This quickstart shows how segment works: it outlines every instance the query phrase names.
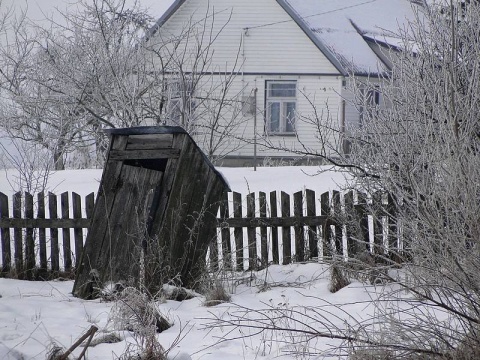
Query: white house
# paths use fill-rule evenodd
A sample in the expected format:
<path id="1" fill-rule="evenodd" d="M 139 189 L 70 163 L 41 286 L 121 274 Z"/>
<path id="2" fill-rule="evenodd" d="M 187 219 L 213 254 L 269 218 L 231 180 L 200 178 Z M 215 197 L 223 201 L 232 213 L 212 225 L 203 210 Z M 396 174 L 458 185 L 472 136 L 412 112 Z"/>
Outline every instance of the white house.
<path id="1" fill-rule="evenodd" d="M 311 152 L 334 155 L 335 151 L 343 151 L 339 135 L 350 126 L 357 126 L 361 123 L 362 109 L 351 104 L 352 94 L 347 88 L 352 77 L 378 79 L 388 71 L 391 65 L 384 49 L 394 48 L 399 43 L 398 32 L 415 14 L 420 2 L 407 0 L 176 0 L 151 30 L 148 38 L 160 46 L 164 58 L 182 68 L 170 73 L 177 85 L 171 87 L 170 108 L 175 110 L 169 120 L 188 127 L 179 114 L 189 112 L 189 121 L 198 124 L 216 118 L 209 126 L 197 126 L 193 132 L 200 146 L 208 153 L 221 159 L 221 163 L 242 165 L 251 164 L 254 157 L 260 162 L 269 159 L 299 159 Z M 205 98 L 228 99 L 220 111 L 207 107 Z M 364 95 L 369 101 L 381 105 L 381 94 L 371 90 Z M 180 100 L 179 85 L 189 98 Z"/>

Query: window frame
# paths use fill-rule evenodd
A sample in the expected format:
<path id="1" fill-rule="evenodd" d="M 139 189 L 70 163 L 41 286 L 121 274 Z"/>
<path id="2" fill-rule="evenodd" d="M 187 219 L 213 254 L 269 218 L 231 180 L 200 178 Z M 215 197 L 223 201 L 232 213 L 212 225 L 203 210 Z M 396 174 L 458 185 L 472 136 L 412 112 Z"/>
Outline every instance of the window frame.
<path id="1" fill-rule="evenodd" d="M 281 136 L 294 136 L 296 131 L 297 94 L 297 80 L 285 80 L 265 80 L 265 130 L 268 135 Z M 293 89 L 292 88 L 276 89 L 275 90 L 287 92 L 294 90 L 292 95 L 285 94 L 283 95 L 275 95 L 271 93 L 274 91 L 271 86 L 273 84 L 283 84 L 294 85 Z M 272 129 L 272 104 L 279 104 L 278 126 L 278 130 Z M 289 111 L 288 107 L 293 103 L 293 110 Z"/>

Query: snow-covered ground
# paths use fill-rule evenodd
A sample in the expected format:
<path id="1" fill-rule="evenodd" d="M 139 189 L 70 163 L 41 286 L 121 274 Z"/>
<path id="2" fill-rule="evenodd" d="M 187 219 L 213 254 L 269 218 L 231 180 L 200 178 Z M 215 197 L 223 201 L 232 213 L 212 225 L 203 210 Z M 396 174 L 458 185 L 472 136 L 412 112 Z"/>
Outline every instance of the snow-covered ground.
<path id="1" fill-rule="evenodd" d="M 270 359 L 276 358 L 289 359 L 299 358 L 292 353 L 310 350 L 323 351 L 338 343 L 334 340 L 319 338 L 310 343 L 311 349 L 302 349 L 306 341 L 299 341 L 296 347 L 289 346 L 284 340 L 293 339 L 288 331 L 258 333 L 256 329 L 232 329 L 216 323 L 215 319 L 229 319 L 236 317 L 259 318 L 252 310 L 267 309 L 280 311 L 284 314 L 291 313 L 295 310 L 321 308 L 333 323 L 341 325 L 343 320 L 350 315 L 360 318 L 371 313 L 370 299 L 375 296 L 376 287 L 366 286 L 356 282 L 334 294 L 328 291 L 329 272 L 325 265 L 313 263 L 284 266 L 275 265 L 256 273 L 228 273 L 225 279 L 226 288 L 232 295 L 232 302 L 210 307 L 203 306 L 204 297 L 200 296 L 183 302 L 170 301 L 158 304 L 159 310 L 174 323 L 173 327 L 158 335 L 158 339 L 164 348 L 170 348 L 174 344 L 169 356 L 173 360 L 180 352 L 197 360 Z M 0 359 L 45 359 L 47 349 L 54 343 L 68 349 L 92 325 L 99 327 L 98 336 L 115 330 L 110 320 L 113 303 L 96 300 L 86 301 L 71 296 L 73 281 L 31 282 L 0 278 Z M 319 167 L 286 167 L 282 168 L 259 168 L 255 173 L 253 169 L 219 168 L 233 190 L 240 192 L 282 190 L 290 193 L 307 188 L 321 192 L 337 188 L 343 181 L 342 175 L 334 171 L 324 171 L 315 177 Z M 82 195 L 96 190 L 102 170 L 73 170 L 55 173 L 50 177 L 49 188 L 57 193 L 74 190 Z M 101 344 L 87 349 L 87 359 L 117 359 L 131 343 L 135 344 L 136 338 L 129 331 L 116 331 L 123 341 L 113 344 Z M 10 183 L 4 175 L 0 179 L 0 190 L 7 193 L 12 192 L 12 173 L 8 172 Z M 79 346 L 72 355 L 78 356 L 83 349 Z M 331 304 L 343 304 L 342 311 Z M 286 325 L 286 316 L 278 325 Z M 317 357 L 305 354 L 305 360 Z"/>

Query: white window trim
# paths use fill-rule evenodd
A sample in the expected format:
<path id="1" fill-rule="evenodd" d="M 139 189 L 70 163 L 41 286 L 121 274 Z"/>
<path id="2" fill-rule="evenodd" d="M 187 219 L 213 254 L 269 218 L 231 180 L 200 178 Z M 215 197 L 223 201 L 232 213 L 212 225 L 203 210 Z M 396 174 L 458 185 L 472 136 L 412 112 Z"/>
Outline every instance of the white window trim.
<path id="1" fill-rule="evenodd" d="M 266 131 L 267 135 L 280 136 L 290 136 L 295 135 L 296 116 L 297 98 L 297 80 L 266 80 L 265 85 L 265 109 Z M 295 84 L 295 96 L 289 97 L 288 96 L 282 97 L 269 97 L 269 84 L 273 84 L 271 83 Z M 271 104 L 280 102 L 280 118 L 279 131 L 272 131 L 271 127 L 270 114 Z M 295 103 L 295 111 L 293 119 L 292 129 L 291 131 L 287 131 L 286 117 L 285 110 L 287 103 Z"/>

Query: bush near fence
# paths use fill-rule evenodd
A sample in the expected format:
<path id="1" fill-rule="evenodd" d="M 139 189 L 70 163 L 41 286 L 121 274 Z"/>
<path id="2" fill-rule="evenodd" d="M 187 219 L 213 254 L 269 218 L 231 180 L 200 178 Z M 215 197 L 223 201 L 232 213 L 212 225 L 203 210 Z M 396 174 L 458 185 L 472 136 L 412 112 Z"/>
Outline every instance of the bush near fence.
<path id="1" fill-rule="evenodd" d="M 348 259 L 366 251 L 397 262 L 402 246 L 397 224 L 395 222 L 393 200 L 376 194 L 368 201 L 366 195 L 351 191 L 342 195 L 336 191 L 319 194 L 309 189 L 291 194 L 274 191 L 269 193 L 261 192 L 244 195 L 234 192 L 224 194 L 218 216 L 218 240 L 212 242 L 209 253 L 210 263 L 216 266 L 226 266 L 237 270 L 256 269 L 265 266 L 269 263 L 284 264 L 330 258 L 335 255 Z M 34 196 L 28 193 L 13 194 L 11 203 L 5 194 L 0 193 L 1 276 L 13 276 L 23 279 L 43 279 L 57 276 L 62 271 L 72 273 L 80 258 L 94 205 L 94 193 L 82 198 L 79 194 L 66 192 L 61 195 L 38 193 L 34 204 Z M 375 212 L 375 204 L 381 202 L 383 210 Z M 73 244 L 70 230 L 73 229 Z"/>

